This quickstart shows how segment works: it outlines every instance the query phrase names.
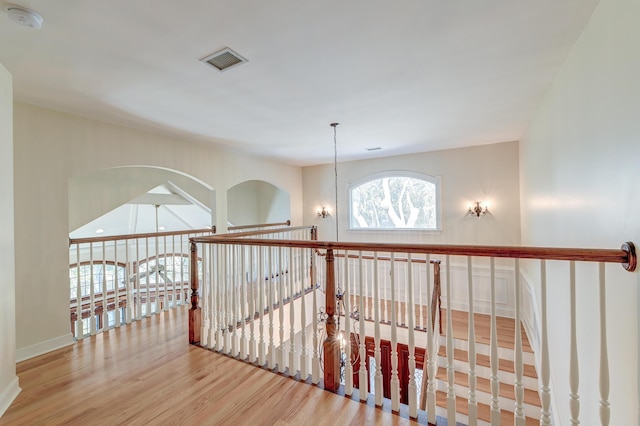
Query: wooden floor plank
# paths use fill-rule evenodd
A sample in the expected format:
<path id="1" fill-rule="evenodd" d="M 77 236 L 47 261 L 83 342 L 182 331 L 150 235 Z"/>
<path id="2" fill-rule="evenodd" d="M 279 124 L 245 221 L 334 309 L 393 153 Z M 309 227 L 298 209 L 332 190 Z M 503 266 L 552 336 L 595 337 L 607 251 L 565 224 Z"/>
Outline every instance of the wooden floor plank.
<path id="1" fill-rule="evenodd" d="M 187 345 L 187 309 L 170 311 L 85 339 L 72 346 L 19 363 L 17 369 L 22 391 L 0 420 L 0 425 L 158 425 L 162 424 L 201 425 L 332 425 L 338 424 L 405 425 L 418 423 L 325 391 L 317 387 L 290 379 L 204 349 Z"/>

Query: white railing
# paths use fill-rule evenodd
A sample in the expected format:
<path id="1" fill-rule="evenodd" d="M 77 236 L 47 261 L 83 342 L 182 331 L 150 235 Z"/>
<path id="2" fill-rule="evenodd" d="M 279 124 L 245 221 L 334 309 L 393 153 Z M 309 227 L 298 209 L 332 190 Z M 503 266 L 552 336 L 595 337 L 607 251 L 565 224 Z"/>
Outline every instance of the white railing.
<path id="1" fill-rule="evenodd" d="M 435 423 L 438 412 L 452 423 L 458 421 L 472 425 L 482 423 L 480 408 L 485 404 L 489 413 L 485 423 L 500 424 L 502 409 L 512 413 L 507 421 L 520 425 L 537 418 L 543 424 L 550 424 L 551 396 L 546 315 L 546 262 L 551 259 L 573 271 L 577 262 L 598 262 L 601 299 L 604 295 L 605 263 L 624 263 L 629 271 L 635 269 L 635 251 L 630 243 L 620 250 L 601 250 L 343 243 L 292 240 L 216 237 L 192 238 L 192 256 L 202 256 L 206 266 L 201 280 L 192 276 L 192 307 L 190 313 L 190 342 L 317 384 L 323 379 L 324 388 L 335 392 L 342 386 L 344 393 L 366 401 L 371 396 L 378 407 L 388 397 L 392 411 L 399 411 L 401 403 L 407 405 L 409 416 L 416 419 L 424 409 L 429 423 Z M 526 367 L 536 364 L 521 330 L 522 304 L 521 259 L 537 259 L 543 278 L 540 383 L 525 374 Z M 497 268 L 512 272 L 515 299 L 510 348 L 505 348 L 495 302 L 501 297 L 496 290 Z M 579 326 L 575 318 L 575 274 L 570 272 L 571 298 L 567 301 L 571 316 L 569 331 L 572 337 L 570 351 L 571 421 L 577 421 L 580 396 L 577 391 L 578 373 L 574 340 Z M 451 270 L 453 265 L 464 265 L 469 310 L 463 332 L 454 323 L 451 305 L 454 274 Z M 433 259 L 443 261 L 443 304 L 446 311 L 445 338 L 440 338 L 432 321 Z M 608 370 L 606 333 L 599 341 L 601 357 L 600 371 L 586 371 L 581 374 L 599 374 L 604 378 L 599 402 L 603 419 L 608 418 Z M 489 293 L 487 324 L 482 328 L 474 322 L 477 291 Z M 532 388 L 540 393 L 541 407 L 525 402 L 525 393 Z M 458 413 L 459 397 L 467 401 L 468 415 Z M 502 392 L 505 382 L 512 386 L 514 397 L 506 398 Z M 490 383 L 490 391 L 480 391 L 476 385 L 480 379 Z M 466 359 L 460 359 L 458 352 L 462 340 L 466 341 Z M 513 371 L 505 374 L 499 366 L 507 361 L 513 365 Z M 467 386 L 462 391 L 457 379 L 465 374 Z M 490 360 L 489 365 L 480 365 L 481 353 Z M 488 289 L 479 285 L 486 272 Z M 445 369 L 445 377 L 439 376 L 438 367 Z M 479 336 L 480 329 L 486 329 L 486 336 Z M 601 301 L 601 312 L 605 321 L 604 305 Z M 199 253 L 196 244 L 204 246 Z"/>
<path id="2" fill-rule="evenodd" d="M 213 230 L 197 230 L 79 239 L 71 239 L 69 251 L 70 295 L 70 311 L 71 331 L 77 340 L 160 312 L 187 303 L 190 278 L 189 238 L 199 236 L 210 235 Z"/>

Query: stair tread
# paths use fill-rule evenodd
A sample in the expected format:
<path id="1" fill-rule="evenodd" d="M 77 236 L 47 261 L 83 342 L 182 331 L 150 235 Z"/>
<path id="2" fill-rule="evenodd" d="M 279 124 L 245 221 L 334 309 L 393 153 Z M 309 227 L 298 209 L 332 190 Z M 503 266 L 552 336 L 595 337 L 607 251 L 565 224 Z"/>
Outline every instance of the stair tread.
<path id="1" fill-rule="evenodd" d="M 498 347 L 513 349 L 515 346 L 515 319 L 503 317 L 496 316 L 497 340 Z M 475 313 L 474 318 L 475 342 L 490 345 L 491 327 L 491 316 L 486 314 Z M 452 322 L 453 336 L 455 339 L 468 341 L 468 312 L 455 310 L 452 310 Z M 521 324 L 522 346 L 523 352 L 533 352 L 524 328 Z M 442 336 L 446 336 L 447 309 L 442 309 Z"/>
<path id="2" fill-rule="evenodd" d="M 515 362 L 508 360 L 499 358 L 498 363 L 498 370 L 504 371 L 515 374 Z M 491 367 L 490 356 L 482 354 L 476 354 L 476 365 L 489 368 Z M 523 376 L 537 379 L 537 374 L 534 366 L 524 363 L 523 364 Z M 468 352 L 461 349 L 454 349 L 454 359 L 463 362 L 468 362 Z M 438 355 L 444 358 L 447 358 L 446 347 L 442 345 L 438 351 Z"/>
<path id="3" fill-rule="evenodd" d="M 524 388 L 524 403 L 534 406 L 541 407 L 540 399 L 537 391 L 532 389 Z M 500 382 L 499 385 L 499 395 L 507 399 L 515 400 L 515 386 Z M 477 387 L 476 385 L 476 390 L 491 394 L 491 384 L 490 380 L 482 377 L 476 377 Z M 468 388 L 468 374 L 458 372 L 454 377 L 455 384 L 457 384 Z M 437 371 L 436 378 L 446 383 L 447 381 L 447 373 L 446 368 L 440 367 Z"/>
<path id="4" fill-rule="evenodd" d="M 491 409 L 489 405 L 477 403 L 477 416 L 479 420 L 490 422 L 491 420 Z M 468 401 L 462 397 L 456 396 L 456 412 L 463 414 L 468 416 L 469 412 L 468 407 Z M 501 424 L 506 425 L 514 424 L 514 416 L 513 412 L 503 409 L 500 410 L 501 418 Z M 447 409 L 447 394 L 443 391 L 436 391 L 436 406 Z M 529 417 L 525 417 L 527 426 L 539 425 L 539 420 Z"/>

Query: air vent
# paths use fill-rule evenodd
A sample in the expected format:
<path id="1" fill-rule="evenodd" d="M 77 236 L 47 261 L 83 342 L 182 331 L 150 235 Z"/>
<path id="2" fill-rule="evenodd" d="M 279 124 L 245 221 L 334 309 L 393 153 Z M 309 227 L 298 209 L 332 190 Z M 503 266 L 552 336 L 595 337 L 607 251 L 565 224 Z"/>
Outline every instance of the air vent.
<path id="1" fill-rule="evenodd" d="M 236 52 L 229 48 L 225 48 L 202 59 L 200 61 L 222 72 L 242 64 L 249 61 L 243 57 Z"/>

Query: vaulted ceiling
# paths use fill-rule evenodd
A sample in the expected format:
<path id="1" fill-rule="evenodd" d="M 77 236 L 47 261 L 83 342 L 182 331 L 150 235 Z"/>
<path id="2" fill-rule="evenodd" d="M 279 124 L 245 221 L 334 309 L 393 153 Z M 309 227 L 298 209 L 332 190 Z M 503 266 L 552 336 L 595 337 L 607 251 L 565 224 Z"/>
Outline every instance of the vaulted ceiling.
<path id="1" fill-rule="evenodd" d="M 339 159 L 359 159 L 515 140 L 522 137 L 542 97 L 596 7 L 597 0 L 544 0 L 527 2 L 506 0 L 462 1 L 408 0 L 297 1 L 197 0 L 183 2 L 160 0 L 15 0 L 45 18 L 40 31 L 16 25 L 5 13 L 0 13 L 0 62 L 13 74 L 15 99 L 22 101 L 176 137 L 221 145 L 302 166 L 333 161 L 333 132 L 328 123 L 339 121 Z M 198 60 L 226 46 L 248 59 L 247 63 L 221 73 Z"/>

